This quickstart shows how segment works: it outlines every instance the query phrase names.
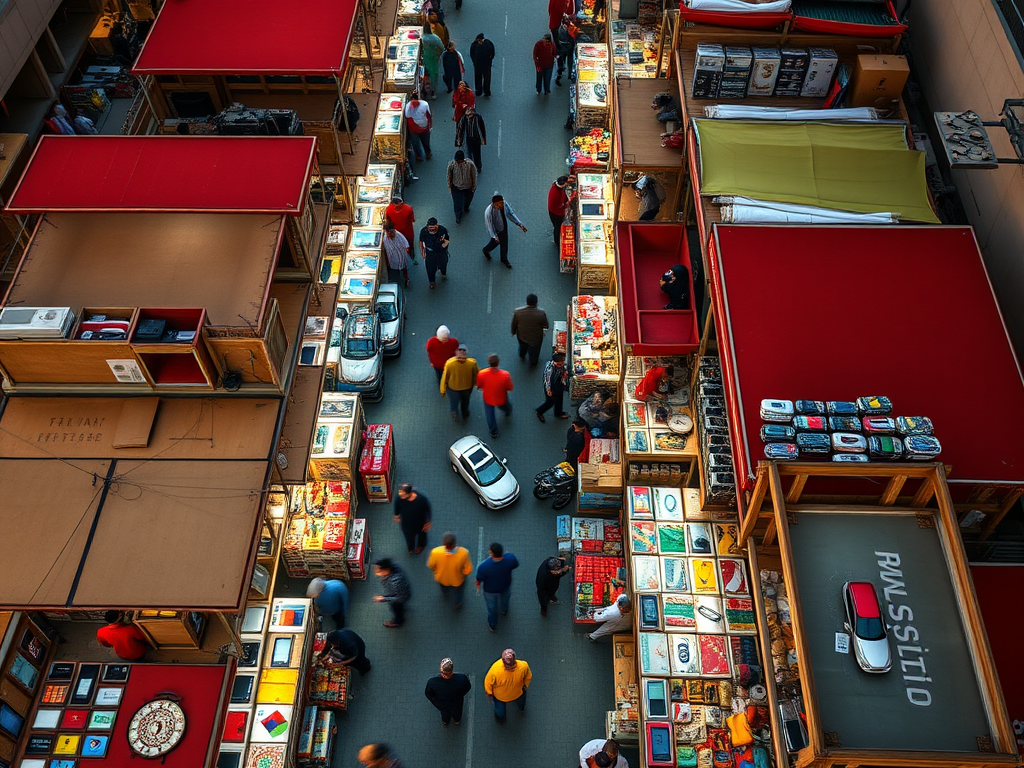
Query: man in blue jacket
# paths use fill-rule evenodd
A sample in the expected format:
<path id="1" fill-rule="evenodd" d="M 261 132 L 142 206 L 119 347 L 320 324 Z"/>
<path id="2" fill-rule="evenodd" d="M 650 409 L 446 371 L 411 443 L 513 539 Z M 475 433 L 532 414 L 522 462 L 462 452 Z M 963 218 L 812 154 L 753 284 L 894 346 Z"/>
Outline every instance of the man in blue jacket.
<path id="1" fill-rule="evenodd" d="M 489 631 L 494 632 L 497 626 L 499 607 L 502 616 L 508 614 L 512 577 L 512 571 L 520 566 L 517 559 L 513 553 L 505 553 L 501 543 L 493 542 L 489 548 L 490 557 L 479 564 L 476 575 L 476 584 L 478 593 L 482 587 L 488 615 L 487 620 Z"/>

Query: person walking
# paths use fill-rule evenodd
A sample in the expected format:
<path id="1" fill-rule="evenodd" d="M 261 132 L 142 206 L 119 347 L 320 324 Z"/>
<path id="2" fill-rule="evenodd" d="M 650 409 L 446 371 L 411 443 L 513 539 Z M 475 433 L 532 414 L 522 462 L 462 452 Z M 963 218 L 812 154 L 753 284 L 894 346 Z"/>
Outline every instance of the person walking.
<path id="1" fill-rule="evenodd" d="M 394 195 L 390 203 L 385 209 L 385 221 L 390 221 L 394 226 L 406 239 L 410 246 L 410 256 L 412 264 L 416 265 L 415 254 L 410 245 L 415 242 L 413 225 L 416 220 L 413 208 L 399 195 Z"/>
<path id="2" fill-rule="evenodd" d="M 458 86 L 452 94 L 452 105 L 454 109 L 453 121 L 457 124 L 464 114 L 468 107 L 475 107 L 475 95 L 464 80 L 458 83 Z"/>
<path id="3" fill-rule="evenodd" d="M 574 0 L 548 0 L 548 29 L 551 35 L 550 40 L 557 39 L 557 33 L 565 16 L 575 14 L 575 5 Z"/>
<path id="4" fill-rule="evenodd" d="M 633 621 L 632 616 L 632 605 L 627 594 L 623 593 L 619 595 L 615 603 L 599 610 L 593 615 L 594 621 L 603 622 L 594 632 L 587 634 L 590 640 L 595 641 L 601 637 L 618 632 L 632 632 Z"/>
<path id="5" fill-rule="evenodd" d="M 466 420 L 469 416 L 469 405 L 472 392 L 475 386 L 479 370 L 476 360 L 468 357 L 468 352 L 465 344 L 461 344 L 457 347 L 455 357 L 446 362 L 440 382 L 440 392 L 443 398 L 447 394 L 449 398 L 452 420 L 457 421 L 461 411 L 461 417 Z"/>
<path id="6" fill-rule="evenodd" d="M 557 56 L 557 49 L 552 40 L 551 33 L 545 33 L 542 38 L 535 45 L 533 49 L 533 56 L 536 72 L 536 90 L 538 95 L 551 93 L 551 79 Z"/>
<path id="7" fill-rule="evenodd" d="M 511 326 L 511 334 L 517 337 L 518 345 L 518 353 L 520 360 L 525 361 L 528 354 L 531 367 L 537 366 L 544 337 L 544 331 L 549 328 L 549 322 L 545 311 L 538 308 L 538 298 L 535 294 L 531 293 L 526 296 L 526 305 L 515 310 L 512 317 Z"/>
<path id="8" fill-rule="evenodd" d="M 482 163 L 481 146 L 487 143 L 486 128 L 483 118 L 476 111 L 474 107 L 469 107 L 456 126 L 455 146 L 461 148 L 464 144 L 478 172 L 482 171 Z"/>
<path id="9" fill-rule="evenodd" d="M 440 38 L 445 49 L 446 49 L 450 41 L 450 36 L 447 28 L 436 11 L 429 11 L 427 18 L 427 24 L 430 28 L 432 33 Z"/>
<path id="10" fill-rule="evenodd" d="M 404 113 L 410 142 L 415 153 L 416 161 L 423 161 L 432 157 L 430 145 L 430 131 L 432 127 L 432 115 L 429 104 L 419 98 L 418 94 L 414 92 L 406 106 Z"/>
<path id="11" fill-rule="evenodd" d="M 472 687 L 470 679 L 464 674 L 454 672 L 454 665 L 451 658 L 443 658 L 440 664 L 440 674 L 429 679 L 426 684 L 425 695 L 432 705 L 440 712 L 442 724 L 446 728 L 451 721 L 456 725 L 460 725 L 463 715 L 463 706 L 465 697 Z"/>
<path id="12" fill-rule="evenodd" d="M 489 548 L 490 557 L 479 564 L 476 574 L 476 585 L 478 593 L 483 588 L 483 595 L 487 609 L 487 621 L 489 630 L 494 632 L 497 628 L 499 609 L 502 616 L 508 614 L 512 577 L 512 571 L 520 566 L 514 554 L 504 552 L 503 546 L 495 541 Z"/>
<path id="13" fill-rule="evenodd" d="M 558 69 L 555 82 L 557 86 L 561 86 L 561 78 L 564 71 L 568 68 L 568 77 L 570 84 L 576 81 L 574 55 L 579 29 L 567 15 L 557 31 L 557 35 L 554 40 L 558 53 Z"/>
<path id="14" fill-rule="evenodd" d="M 567 431 L 566 446 L 563 451 L 566 455 L 566 461 L 571 464 L 574 470 L 578 473 L 579 458 L 586 447 L 588 434 L 587 429 L 587 422 L 582 418 L 577 416 L 572 423 Z"/>
<path id="15" fill-rule="evenodd" d="M 556 418 L 567 420 L 568 416 L 563 409 L 563 396 L 568 380 L 568 372 L 565 367 L 565 353 L 556 352 L 545 366 L 543 376 L 543 381 L 546 398 L 543 404 L 535 410 L 539 421 L 545 422 L 544 413 L 553 406 Z"/>
<path id="16" fill-rule="evenodd" d="M 663 195 L 656 180 L 652 176 L 643 175 L 634 184 L 635 189 L 634 193 L 638 202 L 638 221 L 652 221 L 657 217 L 663 202 Z"/>
<path id="17" fill-rule="evenodd" d="M 567 187 L 569 180 L 568 175 L 562 175 L 555 180 L 549 189 L 547 203 L 547 208 L 553 228 L 552 243 L 559 245 L 561 228 L 570 204 L 571 198 L 567 192 Z"/>
<path id="18" fill-rule="evenodd" d="M 486 260 L 491 261 L 491 253 L 495 248 L 499 248 L 500 259 L 502 264 L 508 269 L 512 269 L 512 265 L 508 260 L 508 224 L 509 220 L 521 228 L 524 233 L 528 231 L 511 206 L 506 202 L 501 194 L 495 193 L 492 197 L 492 202 L 485 210 L 484 214 L 485 224 L 490 240 L 482 250 Z"/>
<path id="19" fill-rule="evenodd" d="M 443 280 L 447 280 L 447 267 L 449 258 L 448 249 L 450 241 L 448 230 L 439 224 L 436 218 L 432 217 L 427 220 L 427 225 L 420 230 L 419 237 L 420 250 L 425 266 L 430 290 L 435 289 L 435 280 L 437 271 L 440 271 Z"/>
<path id="20" fill-rule="evenodd" d="M 503 651 L 500 659 L 492 664 L 486 676 L 484 685 L 486 694 L 493 702 L 495 719 L 500 725 L 506 721 L 507 703 L 515 702 L 521 714 L 525 714 L 526 697 L 528 688 L 532 681 L 532 672 L 527 662 L 518 659 L 514 650 L 509 648 Z"/>
<path id="21" fill-rule="evenodd" d="M 488 358 L 488 368 L 479 372 L 477 379 L 477 387 L 482 390 L 482 394 L 486 421 L 492 438 L 497 438 L 499 434 L 496 419 L 495 409 L 500 409 L 508 418 L 512 413 L 512 405 L 507 394 L 515 389 L 509 372 L 499 368 L 500 359 L 498 355 L 492 353 Z"/>
<path id="22" fill-rule="evenodd" d="M 403 626 L 405 619 L 405 607 L 411 596 L 411 587 L 403 570 L 389 558 L 382 558 L 373 563 L 374 575 L 381 579 L 383 594 L 374 597 L 374 602 L 385 602 L 390 606 L 392 613 L 392 619 L 384 622 L 383 626 L 390 628 L 397 628 Z"/>
<path id="23" fill-rule="evenodd" d="M 410 284 L 408 269 L 409 261 L 409 242 L 403 234 L 397 231 L 393 224 L 386 222 L 384 228 L 383 246 L 388 266 L 388 276 L 389 282 L 398 283 L 402 278 L 406 287 Z"/>
<path id="24" fill-rule="evenodd" d="M 568 573 L 570 567 L 563 558 L 551 557 L 541 563 L 536 576 L 537 597 L 540 603 L 542 617 L 547 617 L 548 603 L 558 603 L 559 601 L 556 595 L 562 577 Z"/>
<path id="25" fill-rule="evenodd" d="M 447 326 L 441 325 L 437 330 L 435 335 L 425 344 L 429 362 L 436 375 L 439 385 L 441 380 L 445 364 L 450 359 L 454 357 L 459 344 L 457 338 L 451 336 Z"/>
<path id="26" fill-rule="evenodd" d="M 464 585 L 466 577 L 473 572 L 473 568 L 468 549 L 456 546 L 456 536 L 450 532 L 446 532 L 442 539 L 442 546 L 434 548 L 431 552 L 427 562 L 427 567 L 433 572 L 434 578 L 441 587 L 442 596 L 446 601 L 449 594 L 454 596 L 454 609 L 460 609 L 463 604 Z"/>
<path id="27" fill-rule="evenodd" d="M 337 630 L 345 627 L 349 601 L 349 592 L 347 587 L 342 581 L 335 579 L 326 580 L 322 578 L 313 578 L 307 588 L 306 597 L 313 599 L 313 606 L 319 614 L 329 616 L 335 623 Z"/>
<path id="28" fill-rule="evenodd" d="M 462 80 L 465 70 L 463 57 L 457 50 L 453 42 L 448 42 L 445 47 L 445 51 L 441 54 L 441 74 L 448 93 L 452 93 L 458 83 Z"/>
<path id="29" fill-rule="evenodd" d="M 475 85 L 474 91 L 476 96 L 491 97 L 491 82 L 492 66 L 496 53 L 493 42 L 486 38 L 484 34 L 479 33 L 470 47 L 470 57 L 473 64 Z"/>
<path id="30" fill-rule="evenodd" d="M 405 483 L 399 487 L 394 504 L 394 521 L 399 523 L 407 544 L 409 554 L 420 554 L 426 545 L 427 533 L 431 528 L 432 512 L 430 503 L 426 496 L 417 492 L 411 484 Z"/>
<path id="31" fill-rule="evenodd" d="M 402 768 L 402 763 L 387 744 L 383 743 L 376 743 L 367 745 L 361 748 L 357 755 L 358 762 L 367 768 Z"/>
<path id="32" fill-rule="evenodd" d="M 445 45 L 441 38 L 433 32 L 429 23 L 424 25 L 420 39 L 427 89 L 424 94 L 436 98 L 440 85 L 440 59 L 445 49 Z"/>
<path id="33" fill-rule="evenodd" d="M 328 667 L 342 666 L 355 668 L 361 676 L 371 671 L 372 666 L 365 654 L 365 643 L 360 636 L 350 629 L 338 629 L 326 634 L 325 645 L 316 662 Z"/>
<path id="34" fill-rule="evenodd" d="M 475 164 L 466 162 L 463 150 L 457 150 L 446 171 L 448 189 L 452 197 L 456 223 L 460 223 L 464 213 L 468 213 L 477 185 L 477 173 Z"/>

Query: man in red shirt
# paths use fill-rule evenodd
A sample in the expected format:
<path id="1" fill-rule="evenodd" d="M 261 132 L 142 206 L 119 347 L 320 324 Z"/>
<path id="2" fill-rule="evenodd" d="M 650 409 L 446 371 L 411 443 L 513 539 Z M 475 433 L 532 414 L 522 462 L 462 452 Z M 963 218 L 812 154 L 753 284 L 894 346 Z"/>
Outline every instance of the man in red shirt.
<path id="1" fill-rule="evenodd" d="M 556 245 L 559 243 L 560 229 L 570 202 L 572 198 L 568 196 L 566 190 L 569 180 L 568 176 L 562 175 L 554 182 L 549 190 L 547 204 L 548 213 L 553 227 L 553 241 Z"/>
<path id="2" fill-rule="evenodd" d="M 392 223 L 397 231 L 404 235 L 409 244 L 415 243 L 413 224 L 416 221 L 413 208 L 404 202 L 402 197 L 395 195 L 385 210 L 385 218 Z M 415 249 L 410 248 L 409 252 L 412 264 L 416 264 Z"/>
<path id="3" fill-rule="evenodd" d="M 439 383 L 442 377 L 446 362 L 454 356 L 459 344 L 458 340 L 451 336 L 447 326 L 441 325 L 437 330 L 435 337 L 431 337 L 426 344 L 426 348 L 431 367 L 434 369 Z"/>
<path id="4" fill-rule="evenodd" d="M 484 405 L 485 416 L 492 438 L 498 438 L 498 432 L 495 409 L 500 409 L 506 416 L 510 416 L 512 412 L 512 405 L 507 394 L 515 388 L 509 372 L 499 368 L 500 361 L 498 355 L 492 353 L 488 358 L 488 368 L 479 372 L 477 378 L 477 387 L 482 390 Z"/>
<path id="5" fill-rule="evenodd" d="M 656 366 L 649 370 L 637 385 L 635 392 L 636 399 L 645 402 L 652 398 L 663 401 L 673 390 L 671 382 L 674 375 L 674 366 L 670 365 L 666 367 Z"/>
<path id="6" fill-rule="evenodd" d="M 548 5 L 549 23 L 548 28 L 552 36 L 551 40 L 557 40 L 557 33 L 560 26 L 565 15 L 575 16 L 575 5 L 574 0 L 549 0 Z"/>
<path id="7" fill-rule="evenodd" d="M 545 94 L 551 94 L 551 78 L 557 56 L 557 50 L 550 33 L 545 33 L 542 38 L 535 45 L 533 49 L 533 56 L 536 72 L 536 90 L 539 96 L 542 92 L 542 88 Z"/>
<path id="8" fill-rule="evenodd" d="M 132 661 L 141 659 L 150 647 L 145 636 L 138 627 L 123 622 L 121 612 L 111 610 L 105 613 L 106 626 L 100 628 L 97 632 L 97 639 L 100 644 L 106 647 L 111 647 L 119 658 Z"/>

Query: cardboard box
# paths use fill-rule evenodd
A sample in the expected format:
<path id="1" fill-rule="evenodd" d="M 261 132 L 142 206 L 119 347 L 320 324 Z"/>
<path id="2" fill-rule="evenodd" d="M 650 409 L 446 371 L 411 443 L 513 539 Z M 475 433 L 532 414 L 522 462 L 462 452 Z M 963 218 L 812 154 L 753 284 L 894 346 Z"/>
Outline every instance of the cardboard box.
<path id="1" fill-rule="evenodd" d="M 800 95 L 809 64 L 809 51 L 802 49 L 782 49 L 779 73 L 773 95 L 792 97 Z"/>
<path id="2" fill-rule="evenodd" d="M 754 47 L 752 51 L 752 71 L 748 89 L 748 96 L 772 96 L 779 73 L 781 62 L 781 54 L 778 48 Z"/>
<path id="3" fill-rule="evenodd" d="M 808 97 L 822 98 L 827 95 L 835 72 L 838 66 L 838 57 L 834 49 L 812 47 L 809 52 L 810 56 L 808 71 L 801 90 L 801 96 Z"/>
<path id="4" fill-rule="evenodd" d="M 725 64 L 725 50 L 720 44 L 697 44 L 695 61 L 694 76 L 691 88 L 691 97 L 704 99 L 717 97 Z"/>
<path id="5" fill-rule="evenodd" d="M 852 77 L 849 92 L 849 106 L 854 107 L 864 106 L 885 109 L 893 108 L 898 102 L 909 75 L 909 67 L 905 56 L 882 54 L 863 54 L 858 56 Z"/>

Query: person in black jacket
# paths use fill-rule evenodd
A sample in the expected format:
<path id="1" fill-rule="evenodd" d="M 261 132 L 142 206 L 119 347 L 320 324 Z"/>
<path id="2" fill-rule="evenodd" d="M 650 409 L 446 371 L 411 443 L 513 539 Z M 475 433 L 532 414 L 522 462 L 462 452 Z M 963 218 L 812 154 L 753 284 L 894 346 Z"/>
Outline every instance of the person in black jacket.
<path id="1" fill-rule="evenodd" d="M 556 595 L 561 579 L 570 569 L 565 560 L 552 556 L 541 563 L 536 576 L 537 593 L 541 608 L 541 616 L 547 616 L 547 608 L 549 603 L 558 603 L 559 601 Z"/>
<path id="2" fill-rule="evenodd" d="M 395 522 L 399 522 L 403 534 L 406 540 L 409 554 L 420 554 L 426 545 L 427 533 L 431 528 L 432 512 L 430 503 L 426 496 L 416 491 L 410 483 L 400 485 L 394 504 L 394 516 Z"/>
<path id="3" fill-rule="evenodd" d="M 491 76 L 492 64 L 496 54 L 494 44 L 486 38 L 484 34 L 479 33 L 470 47 L 470 57 L 474 66 L 475 86 L 475 96 L 491 97 Z"/>
<path id="4" fill-rule="evenodd" d="M 466 151 L 476 167 L 478 172 L 482 171 L 481 145 L 486 145 L 487 141 L 485 124 L 483 118 L 476 112 L 474 107 L 467 107 L 463 117 L 457 122 L 456 129 L 455 146 L 460 148 L 464 146 Z"/>
<path id="5" fill-rule="evenodd" d="M 318 661 L 326 666 L 349 666 L 359 671 L 362 676 L 371 670 L 371 663 L 365 654 L 365 644 L 358 634 L 348 629 L 341 629 L 327 633 L 325 641 L 326 645 L 319 657 Z"/>
<path id="6" fill-rule="evenodd" d="M 573 421 L 567 432 L 566 446 L 564 449 L 566 456 L 566 461 L 570 463 L 574 470 L 578 471 L 578 467 L 579 457 L 586 445 L 586 433 L 588 426 L 586 421 L 578 415 Z"/>
<path id="7" fill-rule="evenodd" d="M 425 689 L 425 696 L 441 714 L 441 722 L 446 728 L 452 720 L 458 726 L 463 716 L 463 703 L 465 695 L 471 690 L 471 682 L 465 674 L 457 674 L 453 672 L 454 667 L 453 662 L 449 657 L 441 660 L 440 669 L 440 675 L 432 677 L 428 680 Z"/>
<path id="8" fill-rule="evenodd" d="M 690 288 L 689 272 L 685 265 L 677 264 L 663 274 L 659 282 L 661 290 L 669 297 L 669 302 L 663 309 L 688 309 Z"/>

